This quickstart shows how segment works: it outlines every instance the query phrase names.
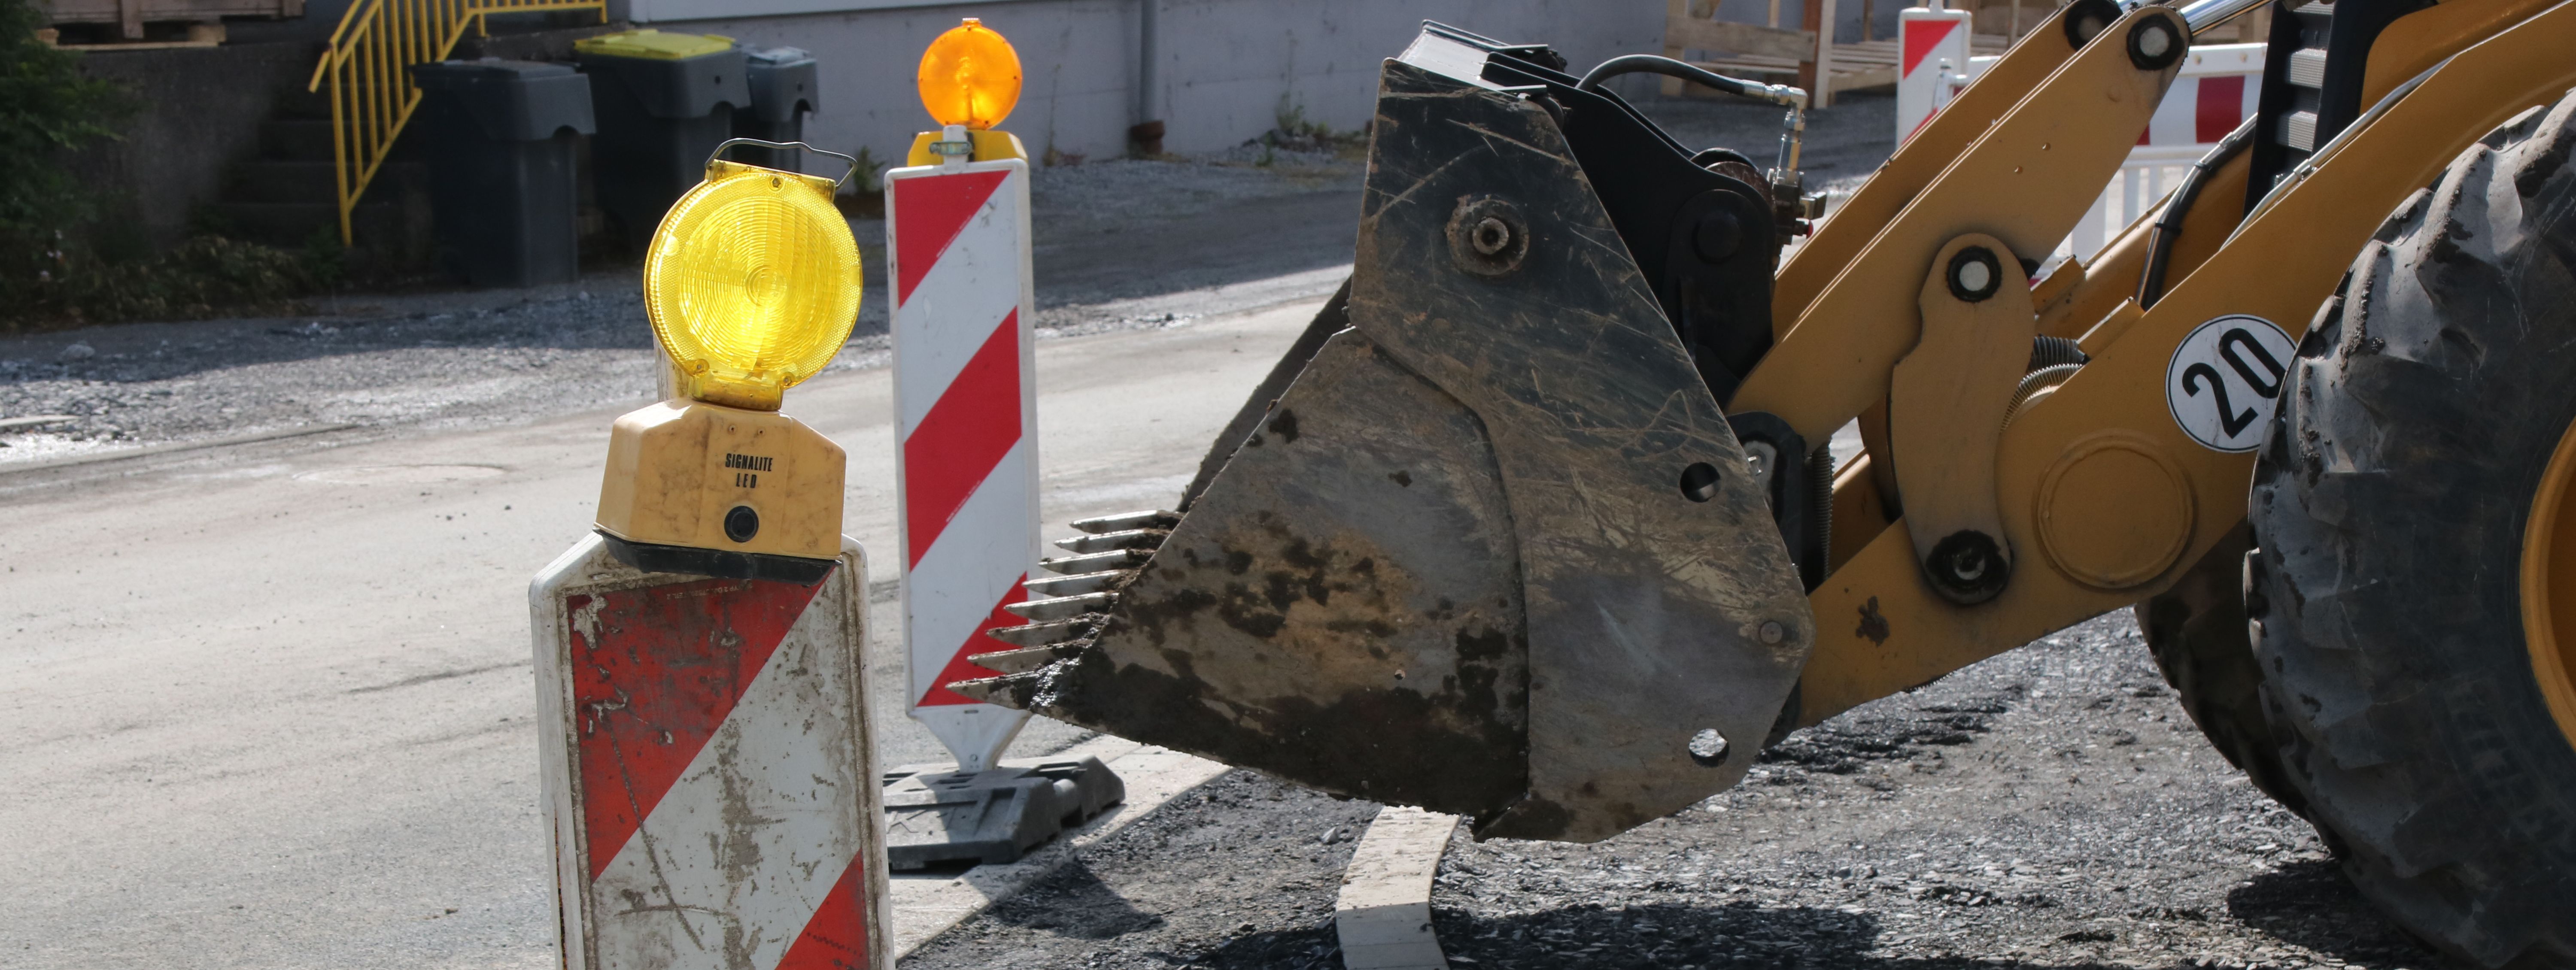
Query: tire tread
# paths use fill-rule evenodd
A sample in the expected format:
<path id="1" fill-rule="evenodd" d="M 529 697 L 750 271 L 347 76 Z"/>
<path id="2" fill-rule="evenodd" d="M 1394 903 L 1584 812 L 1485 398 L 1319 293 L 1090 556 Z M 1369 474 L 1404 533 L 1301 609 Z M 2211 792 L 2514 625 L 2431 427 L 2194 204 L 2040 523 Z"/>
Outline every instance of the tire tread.
<path id="1" fill-rule="evenodd" d="M 2576 137 L 2576 93 L 2519 115 L 2459 155 L 2436 185 L 2407 199 L 2372 238 L 2301 344 L 2291 386 L 2259 457 L 2248 512 L 2261 548 L 2248 562 L 2247 596 L 2266 706 L 2286 781 L 2306 798 L 2309 816 L 2338 848 L 2346 873 L 2405 928 L 2453 955 L 2487 967 L 2576 967 L 2576 750 L 2549 717 L 2523 648 L 2518 567 L 2523 527 L 2541 467 L 2576 411 L 2576 169 L 2565 164 Z"/>

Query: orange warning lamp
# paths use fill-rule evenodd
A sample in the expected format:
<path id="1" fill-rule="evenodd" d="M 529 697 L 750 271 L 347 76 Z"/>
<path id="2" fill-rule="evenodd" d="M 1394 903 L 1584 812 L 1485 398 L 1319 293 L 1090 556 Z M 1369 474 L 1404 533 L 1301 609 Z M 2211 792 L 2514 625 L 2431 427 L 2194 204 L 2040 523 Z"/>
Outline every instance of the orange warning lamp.
<path id="1" fill-rule="evenodd" d="M 985 26 L 976 18 L 964 18 L 960 25 L 941 34 L 927 47 L 917 74 L 918 91 L 927 110 L 942 126 L 959 125 L 971 131 L 986 131 L 1001 121 L 1014 109 L 1022 86 L 1021 65 L 1012 46 L 1002 35 Z"/>

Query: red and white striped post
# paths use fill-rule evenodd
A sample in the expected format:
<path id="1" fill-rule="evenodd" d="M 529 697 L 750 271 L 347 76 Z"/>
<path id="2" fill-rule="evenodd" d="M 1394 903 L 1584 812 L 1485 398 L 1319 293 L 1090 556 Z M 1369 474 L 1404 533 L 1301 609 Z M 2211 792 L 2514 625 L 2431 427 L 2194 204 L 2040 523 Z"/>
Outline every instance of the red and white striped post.
<path id="1" fill-rule="evenodd" d="M 2070 233 L 2065 245 L 2076 259 L 2091 260 L 2117 227 L 2129 224 L 2165 193 L 2164 170 L 2189 166 L 2256 112 L 2267 44 L 2260 43 L 2193 45 L 2117 177 Z M 1912 8 L 1903 11 L 1902 58 L 1895 131 L 1901 144 L 1998 58 L 1968 55 L 1967 12 Z M 1955 43 L 1958 69 L 1945 74 L 1937 69 Z M 1954 14 L 1961 26 L 1943 33 L 1938 24 Z"/>
<path id="2" fill-rule="evenodd" d="M 2117 177 L 2097 200 L 2069 236 L 2067 250 L 2078 259 L 2091 261 L 2118 227 L 2130 224 L 2165 195 L 2182 168 L 2194 163 L 2256 112 L 2267 44 L 2258 43 L 2193 46 Z"/>
<path id="3" fill-rule="evenodd" d="M 936 164 L 893 169 L 885 174 L 898 469 L 904 560 L 903 589 L 911 716 L 927 726 L 954 755 L 960 773 L 991 769 L 1028 718 L 1027 713 L 973 701 L 945 689 L 947 683 L 998 674 L 966 662 L 967 655 L 1008 648 L 983 633 L 1027 622 L 1002 608 L 1026 598 L 1022 586 L 1039 559 L 1038 472 L 1028 166 L 1022 158 L 976 161 L 952 155 Z"/>
<path id="4" fill-rule="evenodd" d="M 1967 10 L 1943 9 L 1937 2 L 1931 7 L 1908 7 L 1900 11 L 1898 80 L 1896 86 L 1896 136 L 1899 145 L 1910 139 L 1949 100 L 1968 73 L 1973 14 Z"/>
<path id="5" fill-rule="evenodd" d="M 595 533 L 552 563 L 530 587 L 546 816 L 553 837 L 562 965 L 573 970 L 885 970 L 892 967 L 879 790 L 861 666 L 865 611 L 863 554 L 845 537 L 840 558 L 814 583 L 647 572 L 620 561 Z"/>

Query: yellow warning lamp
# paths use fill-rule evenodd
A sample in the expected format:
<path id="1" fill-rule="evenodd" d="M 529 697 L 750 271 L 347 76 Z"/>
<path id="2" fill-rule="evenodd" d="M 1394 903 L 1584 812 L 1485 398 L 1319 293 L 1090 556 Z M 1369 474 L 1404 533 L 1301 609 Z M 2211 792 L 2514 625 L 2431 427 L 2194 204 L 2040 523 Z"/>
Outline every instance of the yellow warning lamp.
<path id="1" fill-rule="evenodd" d="M 672 204 L 652 239 L 644 267 L 644 306 L 660 345 L 677 368 L 682 394 L 697 400 L 743 408 L 775 410 L 783 391 L 818 372 L 846 342 L 861 304 L 861 257 L 846 220 L 832 202 L 836 181 L 715 159 L 708 166 L 706 179 Z"/>
<path id="2" fill-rule="evenodd" d="M 857 159 L 805 146 L 735 138 L 718 147 L 701 182 L 671 206 L 649 244 L 643 276 L 644 304 L 657 343 L 669 358 L 676 397 L 620 417 L 613 428 L 597 526 L 618 556 L 641 569 L 751 578 L 817 579 L 839 553 L 845 452 L 822 435 L 778 411 L 784 391 L 821 371 L 846 341 L 859 311 L 862 281 L 859 251 L 845 219 L 831 202 L 842 181 L 722 160 L 724 150 L 744 143 L 842 158 L 856 172 Z"/>
<path id="3" fill-rule="evenodd" d="M 1027 157 L 1016 137 L 992 129 L 1014 109 L 1022 86 L 1021 66 L 1014 49 L 1001 34 L 983 25 L 978 18 L 963 18 L 960 24 L 936 37 L 925 51 L 917 73 L 917 88 L 926 110 L 944 129 L 918 135 L 909 155 L 908 165 L 929 165 L 947 157 L 981 161 Z"/>

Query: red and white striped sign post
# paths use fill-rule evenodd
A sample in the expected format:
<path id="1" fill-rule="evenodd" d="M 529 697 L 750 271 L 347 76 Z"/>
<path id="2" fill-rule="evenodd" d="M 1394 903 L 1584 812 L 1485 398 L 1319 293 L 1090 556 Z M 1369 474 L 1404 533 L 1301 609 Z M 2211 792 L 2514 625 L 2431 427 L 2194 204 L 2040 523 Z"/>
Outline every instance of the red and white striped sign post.
<path id="1" fill-rule="evenodd" d="M 596 533 L 557 559 L 532 583 L 531 596 L 547 822 L 554 839 L 563 966 L 577 970 L 881 970 L 892 966 L 879 796 L 861 668 L 865 610 L 863 554 L 849 539 L 831 570 L 814 583 L 645 572 L 618 560 Z"/>
<path id="2" fill-rule="evenodd" d="M 2166 192 L 2165 173 L 2191 165 L 2256 112 L 2267 45 L 2259 43 L 2193 45 L 2117 177 L 2068 236 L 2065 246 L 2079 260 L 2091 260 L 2118 227 L 2130 224 Z M 1895 130 L 1900 145 L 1999 58 L 1967 54 L 1968 26 L 1963 20 L 1955 30 L 1941 27 L 1947 18 L 1965 18 L 1963 11 L 1910 8 L 1902 12 L 1904 33 Z M 1954 54 L 1961 58 L 1955 71 L 1939 69 Z"/>
<path id="3" fill-rule="evenodd" d="M 1908 7 L 1900 11 L 1899 38 L 1899 72 L 1896 88 L 1896 132 L 1899 145 L 1910 139 L 1948 101 L 1969 71 L 1971 11 L 1943 9 L 1937 2 L 1931 7 Z"/>
<path id="4" fill-rule="evenodd" d="M 2185 168 L 2200 159 L 2231 132 L 2256 114 L 2266 45 L 2258 43 L 2193 46 L 2118 175 L 2071 233 L 2066 246 L 2076 258 L 2091 261 L 2111 236 L 2159 203 Z"/>
<path id="5" fill-rule="evenodd" d="M 938 164 L 893 169 L 884 175 L 893 305 L 890 315 L 904 564 L 903 587 L 910 712 L 954 754 L 960 773 L 990 770 L 1029 717 L 1025 712 L 971 701 L 943 685 L 998 674 L 967 662 L 968 655 L 1009 648 L 983 635 L 986 630 L 1026 623 L 1002 608 L 1027 598 L 1022 588 L 1040 553 L 1028 165 L 1021 159 L 974 161 L 951 155 Z"/>

